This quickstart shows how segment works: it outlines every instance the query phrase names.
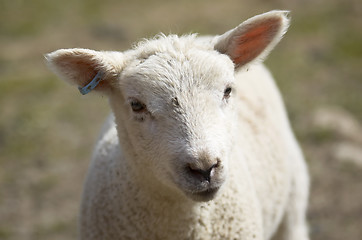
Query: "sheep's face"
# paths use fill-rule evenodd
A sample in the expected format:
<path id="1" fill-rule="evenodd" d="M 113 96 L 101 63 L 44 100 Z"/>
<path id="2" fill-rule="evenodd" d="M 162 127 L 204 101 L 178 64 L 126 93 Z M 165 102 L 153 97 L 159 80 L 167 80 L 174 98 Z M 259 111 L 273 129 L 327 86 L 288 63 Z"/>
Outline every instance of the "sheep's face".
<path id="1" fill-rule="evenodd" d="M 194 48 L 187 50 L 173 49 L 174 51 L 165 51 L 152 54 L 145 59 L 139 60 L 138 58 L 125 68 L 119 80 L 119 91 L 114 94 L 122 97 L 123 99 L 114 100 L 124 103 L 121 123 L 128 133 L 134 153 L 138 155 L 138 165 L 148 171 L 160 181 L 169 186 L 177 188 L 194 200 L 205 201 L 213 198 L 226 179 L 227 173 L 227 165 L 231 144 L 231 124 L 233 123 L 232 102 L 234 75 L 234 65 L 228 57 L 212 50 Z M 115 109 L 119 104 L 113 104 Z"/>
<path id="2" fill-rule="evenodd" d="M 46 55 L 50 67 L 63 79 L 82 88 L 82 94 L 93 88 L 108 95 L 115 114 L 121 141 L 134 162 L 129 164 L 134 166 L 139 177 L 153 176 L 159 182 L 180 190 L 192 199 L 198 201 L 212 200 L 227 177 L 227 167 L 232 144 L 233 113 L 232 109 L 234 73 L 235 69 L 263 59 L 282 37 L 288 26 L 287 11 L 272 11 L 251 18 L 224 34 L 213 38 L 179 37 L 173 36 L 163 37 L 141 44 L 133 50 L 125 52 L 103 52 L 86 49 L 62 49 Z M 91 81 L 94 76 L 102 76 L 102 80 L 98 85 L 95 79 Z"/>

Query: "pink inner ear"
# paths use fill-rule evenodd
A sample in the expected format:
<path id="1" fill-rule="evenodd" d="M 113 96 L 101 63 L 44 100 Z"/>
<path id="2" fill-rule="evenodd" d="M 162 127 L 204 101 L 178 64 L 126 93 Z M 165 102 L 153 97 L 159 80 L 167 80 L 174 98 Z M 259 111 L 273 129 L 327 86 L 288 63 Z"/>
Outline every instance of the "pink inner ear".
<path id="1" fill-rule="evenodd" d="M 263 20 L 258 23 L 254 24 L 250 28 L 240 35 L 234 37 L 233 41 L 233 45 L 236 46 L 231 50 L 233 51 L 231 55 L 234 63 L 238 66 L 241 66 L 251 61 L 261 54 L 265 49 L 272 41 L 280 29 L 282 20 L 279 16 L 274 18 L 270 18 Z"/>
<path id="2" fill-rule="evenodd" d="M 90 60 L 82 56 L 70 56 L 66 55 L 56 59 L 57 63 L 58 66 L 63 69 L 62 71 L 69 74 L 68 77 L 73 80 L 73 82 L 77 84 L 78 86 L 82 87 L 88 84 L 97 73 L 95 69 L 95 63 L 91 62 Z"/>

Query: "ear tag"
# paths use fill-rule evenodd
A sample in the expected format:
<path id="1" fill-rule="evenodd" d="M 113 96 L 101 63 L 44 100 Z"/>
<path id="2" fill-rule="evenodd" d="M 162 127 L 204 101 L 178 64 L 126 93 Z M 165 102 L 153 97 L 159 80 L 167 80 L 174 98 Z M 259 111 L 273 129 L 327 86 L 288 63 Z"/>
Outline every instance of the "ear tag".
<path id="1" fill-rule="evenodd" d="M 100 71 L 99 71 L 90 83 L 89 83 L 84 87 L 78 87 L 78 89 L 82 95 L 88 94 L 91 91 L 97 86 L 102 79 L 102 78 L 104 75 L 104 73 Z"/>

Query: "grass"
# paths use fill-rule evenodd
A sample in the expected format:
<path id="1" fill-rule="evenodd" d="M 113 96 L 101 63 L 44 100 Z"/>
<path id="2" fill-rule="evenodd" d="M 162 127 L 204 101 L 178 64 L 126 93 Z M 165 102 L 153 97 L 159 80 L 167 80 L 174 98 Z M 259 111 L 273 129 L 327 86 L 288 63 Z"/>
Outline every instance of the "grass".
<path id="1" fill-rule="evenodd" d="M 43 54 L 59 48 L 80 47 L 99 49 L 126 50 L 133 42 L 145 37 L 149 37 L 159 32 L 182 34 L 192 32 L 207 34 L 218 34 L 234 27 L 246 18 L 273 9 L 291 9 L 292 24 L 288 33 L 266 62 L 271 69 L 283 94 L 294 127 L 308 158 L 312 175 L 312 192 L 310 218 L 313 239 L 360 239 L 362 234 L 356 224 L 362 221 L 362 206 L 358 201 L 362 179 L 355 167 L 347 163 L 339 164 L 331 155 L 335 142 L 346 141 L 331 130 L 310 127 L 314 111 L 325 106 L 333 106 L 345 109 L 360 122 L 362 121 L 362 43 L 362 14 L 357 0 L 338 1 L 253 1 L 247 0 L 242 3 L 236 0 L 216 1 L 193 1 L 189 0 L 173 1 L 118 1 L 114 0 L 96 1 L 15 0 L 11 1 L 0 1 L 0 110 L 0 239 L 76 239 L 76 220 L 82 186 L 91 152 L 99 128 L 109 111 L 106 99 L 101 96 L 79 96 L 77 90 L 56 79 L 44 65 Z"/>

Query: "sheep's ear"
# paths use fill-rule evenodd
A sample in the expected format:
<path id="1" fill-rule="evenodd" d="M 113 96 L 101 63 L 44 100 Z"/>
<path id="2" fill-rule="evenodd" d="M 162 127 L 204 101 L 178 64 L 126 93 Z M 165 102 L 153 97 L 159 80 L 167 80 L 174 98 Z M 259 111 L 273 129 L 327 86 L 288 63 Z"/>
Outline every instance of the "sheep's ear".
<path id="1" fill-rule="evenodd" d="M 74 48 L 76 49 L 61 49 L 45 55 L 49 67 L 62 79 L 81 88 L 83 88 L 89 84 L 97 75 L 101 81 L 97 84 L 93 84 L 94 90 L 106 92 L 112 85 L 112 82 L 122 70 L 124 63 L 124 58 L 122 52 L 117 52 L 97 51 L 86 49 Z M 86 90 L 83 94 L 87 93 L 90 89 Z"/>
<path id="2" fill-rule="evenodd" d="M 249 64 L 255 61 L 262 61 L 281 39 L 289 26 L 288 11 L 271 11 L 251 18 L 242 23 L 237 27 L 216 38 L 216 42 L 214 48 L 221 53 L 228 55 L 234 63 L 236 68 Z"/>

